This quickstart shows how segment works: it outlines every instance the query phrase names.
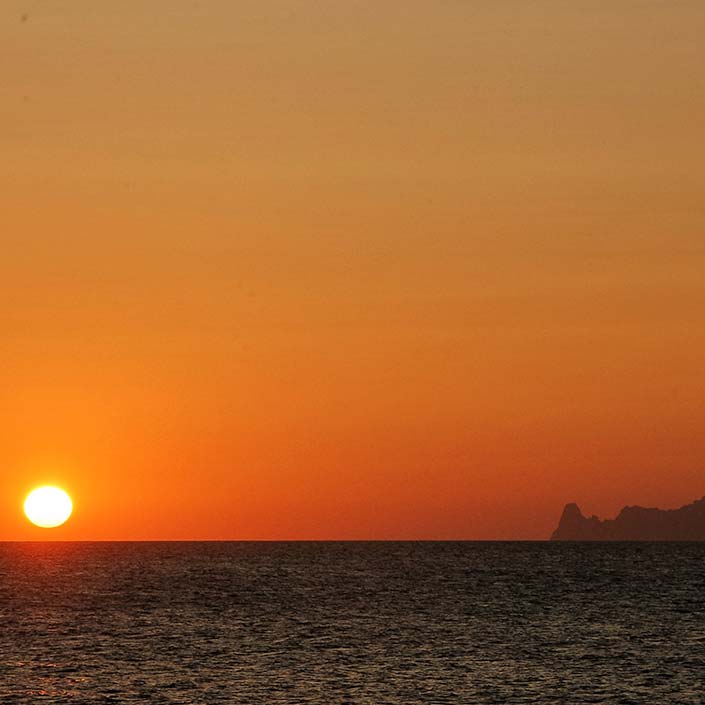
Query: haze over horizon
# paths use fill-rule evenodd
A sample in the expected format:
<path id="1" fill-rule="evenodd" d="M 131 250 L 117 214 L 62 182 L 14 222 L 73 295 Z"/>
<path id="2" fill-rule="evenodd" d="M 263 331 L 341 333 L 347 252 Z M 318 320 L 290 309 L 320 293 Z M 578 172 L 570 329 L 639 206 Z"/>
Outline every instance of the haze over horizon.
<path id="1" fill-rule="evenodd" d="M 701 136 L 705 103 L 705 15 L 701 2 L 558 2 L 301 2 L 238 0 L 97 3 L 86 0 L 6 1 L 0 23 L 0 74 L 3 84 L 1 197 L 0 539 L 548 539 L 566 502 L 576 501 L 587 515 L 614 516 L 624 504 L 676 508 L 705 495 L 705 277 L 705 142 Z M 76 509 L 67 524 L 46 534 L 22 517 L 22 499 L 43 482 L 69 489 Z"/>

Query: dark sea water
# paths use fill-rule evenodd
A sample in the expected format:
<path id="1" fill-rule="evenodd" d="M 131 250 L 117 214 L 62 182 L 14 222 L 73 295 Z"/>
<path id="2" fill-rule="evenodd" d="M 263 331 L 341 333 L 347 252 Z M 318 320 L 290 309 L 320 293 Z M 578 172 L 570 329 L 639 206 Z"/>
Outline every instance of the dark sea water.
<path id="1" fill-rule="evenodd" d="M 0 703 L 189 703 L 370 705 L 426 703 L 498 704 L 533 703 L 705 703 L 705 544 L 403 543 L 144 543 L 10 544 L 0 544 Z"/>

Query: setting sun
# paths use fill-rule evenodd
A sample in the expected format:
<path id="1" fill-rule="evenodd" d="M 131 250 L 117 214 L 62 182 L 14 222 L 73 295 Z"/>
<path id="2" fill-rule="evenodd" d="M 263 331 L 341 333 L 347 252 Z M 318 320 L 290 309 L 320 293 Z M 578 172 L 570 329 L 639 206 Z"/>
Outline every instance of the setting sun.
<path id="1" fill-rule="evenodd" d="M 27 497 L 24 504 L 24 512 L 30 522 L 42 528 L 54 528 L 60 526 L 66 522 L 72 513 L 73 505 L 71 498 L 64 490 L 51 486 L 43 486 L 32 491 Z"/>

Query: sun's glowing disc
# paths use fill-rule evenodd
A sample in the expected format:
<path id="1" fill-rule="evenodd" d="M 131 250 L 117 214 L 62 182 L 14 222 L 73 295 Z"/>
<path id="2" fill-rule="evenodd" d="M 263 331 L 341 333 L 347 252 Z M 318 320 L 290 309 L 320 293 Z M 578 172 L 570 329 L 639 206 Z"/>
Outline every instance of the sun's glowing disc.
<path id="1" fill-rule="evenodd" d="M 32 491 L 27 497 L 24 504 L 24 512 L 31 523 L 43 528 L 54 528 L 66 523 L 73 510 L 73 504 L 69 495 L 62 489 L 51 486 L 43 486 Z"/>

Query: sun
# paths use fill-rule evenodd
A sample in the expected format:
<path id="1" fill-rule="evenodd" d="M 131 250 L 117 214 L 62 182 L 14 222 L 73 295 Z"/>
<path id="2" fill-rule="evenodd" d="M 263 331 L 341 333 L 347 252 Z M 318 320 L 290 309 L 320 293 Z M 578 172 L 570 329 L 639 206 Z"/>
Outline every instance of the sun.
<path id="1" fill-rule="evenodd" d="M 24 511 L 29 521 L 41 528 L 55 528 L 65 523 L 71 515 L 73 510 L 73 503 L 68 493 L 58 487 L 50 486 L 43 486 L 33 490 L 27 497 L 24 503 Z"/>

